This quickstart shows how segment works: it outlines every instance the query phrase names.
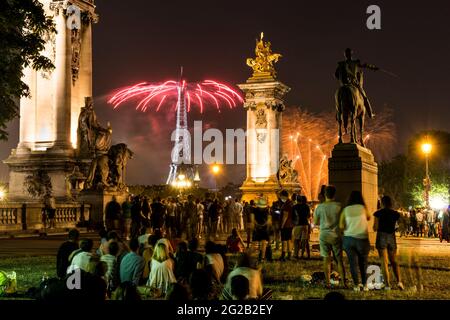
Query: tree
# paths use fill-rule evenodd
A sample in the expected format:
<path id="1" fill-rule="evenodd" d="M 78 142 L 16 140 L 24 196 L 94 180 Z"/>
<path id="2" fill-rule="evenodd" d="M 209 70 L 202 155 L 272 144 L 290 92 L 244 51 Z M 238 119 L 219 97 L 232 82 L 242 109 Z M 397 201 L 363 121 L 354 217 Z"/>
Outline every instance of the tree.
<path id="1" fill-rule="evenodd" d="M 45 15 L 43 5 L 37 0 L 2 0 L 0 3 L 0 140 L 5 140 L 9 137 L 6 128 L 8 122 L 18 116 L 19 112 L 18 100 L 22 97 L 26 97 L 30 95 L 28 86 L 22 81 L 23 69 L 29 66 L 37 70 L 41 70 L 48 71 L 55 67 L 49 59 L 40 53 L 44 48 L 46 40 L 51 34 L 56 32 L 52 19 Z"/>
<path id="2" fill-rule="evenodd" d="M 408 144 L 408 150 L 406 155 L 400 155 L 389 161 L 384 162 L 380 165 L 379 172 L 379 180 L 382 193 L 391 196 L 396 200 L 397 204 L 404 207 L 411 206 L 423 206 L 424 190 L 423 180 L 425 176 L 425 157 L 421 149 L 421 144 L 426 141 L 430 142 L 433 147 L 432 151 L 429 157 L 429 163 L 430 175 L 432 183 L 431 196 L 441 196 L 446 193 L 448 198 L 450 190 L 450 132 L 432 130 L 420 132 L 412 137 Z"/>

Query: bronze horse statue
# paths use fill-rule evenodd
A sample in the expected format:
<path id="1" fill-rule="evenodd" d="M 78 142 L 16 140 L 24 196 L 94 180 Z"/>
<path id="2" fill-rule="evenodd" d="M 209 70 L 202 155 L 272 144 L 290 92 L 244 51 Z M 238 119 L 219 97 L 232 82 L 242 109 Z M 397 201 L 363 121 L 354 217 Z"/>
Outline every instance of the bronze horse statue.
<path id="1" fill-rule="evenodd" d="M 335 94 L 336 116 L 339 127 L 339 143 L 343 143 L 342 136 L 342 124 L 347 135 L 348 131 L 347 128 L 350 121 L 350 143 L 358 143 L 365 148 L 363 136 L 364 121 L 366 110 L 364 103 L 364 99 L 360 91 L 356 86 L 349 84 L 345 84 L 338 89 Z M 358 140 L 356 129 L 356 121 L 358 121 L 359 127 L 359 138 Z"/>

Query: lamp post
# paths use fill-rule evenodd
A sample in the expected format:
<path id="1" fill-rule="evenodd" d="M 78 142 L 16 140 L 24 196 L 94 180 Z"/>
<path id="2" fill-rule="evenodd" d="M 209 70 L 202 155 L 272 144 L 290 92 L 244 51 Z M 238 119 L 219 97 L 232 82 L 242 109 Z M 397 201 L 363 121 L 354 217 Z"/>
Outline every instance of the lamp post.
<path id="1" fill-rule="evenodd" d="M 421 149 L 422 147 L 422 151 L 425 155 L 425 170 L 426 168 L 425 178 L 423 181 L 425 192 L 425 199 L 427 210 L 428 208 L 429 210 L 430 206 L 429 196 L 431 188 L 431 180 L 429 174 L 429 153 L 430 155 L 432 149 L 432 145 L 429 142 L 422 144 Z"/>
<path id="2" fill-rule="evenodd" d="M 211 169 L 214 176 L 215 187 L 214 190 L 217 194 L 218 191 L 217 180 L 217 175 L 219 174 L 220 170 L 220 166 L 218 164 L 214 164 Z"/>

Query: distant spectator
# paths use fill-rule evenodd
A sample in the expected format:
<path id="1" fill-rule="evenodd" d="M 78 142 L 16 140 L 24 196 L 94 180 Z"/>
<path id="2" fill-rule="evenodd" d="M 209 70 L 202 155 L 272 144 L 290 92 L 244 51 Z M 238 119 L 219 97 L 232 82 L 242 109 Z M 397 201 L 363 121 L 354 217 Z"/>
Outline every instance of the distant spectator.
<path id="1" fill-rule="evenodd" d="M 173 261 L 167 253 L 166 246 L 162 243 L 158 243 L 155 248 L 152 258 L 150 270 L 150 275 L 147 284 L 150 287 L 159 290 L 160 295 L 164 295 L 166 294 L 171 283 L 177 282 L 175 276 L 173 272 L 174 268 L 174 264 Z"/>
<path id="2" fill-rule="evenodd" d="M 93 255 L 91 252 L 93 248 L 93 241 L 90 239 L 84 239 L 80 241 L 80 249 L 73 252 L 69 260 L 71 260 L 71 265 L 72 269 L 75 268 L 79 268 L 87 272 L 89 272 L 88 268 L 89 266 L 90 261 Z"/>
<path id="3" fill-rule="evenodd" d="M 227 238 L 226 246 L 227 244 L 227 251 L 230 253 L 238 253 L 243 252 L 245 248 L 245 244 L 239 234 L 236 228 L 234 228 L 233 227 L 231 235 Z"/>
<path id="4" fill-rule="evenodd" d="M 122 208 L 123 228 L 123 236 L 127 241 L 130 240 L 131 222 L 132 222 L 131 217 L 131 209 L 132 205 L 131 201 L 131 197 L 127 197 L 127 198 L 122 204 Z"/>
<path id="5" fill-rule="evenodd" d="M 140 284 L 140 280 L 144 269 L 144 259 L 137 254 L 139 248 L 139 244 L 137 239 L 131 239 L 129 245 L 131 252 L 127 253 L 123 258 L 120 265 L 120 279 L 121 283 L 129 281 L 133 283 L 136 287 Z"/>
<path id="6" fill-rule="evenodd" d="M 309 244 L 310 230 L 310 217 L 311 219 L 310 209 L 307 203 L 307 199 L 305 196 L 301 196 L 297 195 L 297 203 L 293 207 L 293 222 L 295 226 L 293 230 L 294 244 L 294 258 L 298 258 L 299 252 L 301 248 L 301 258 L 303 258 L 305 250 L 309 259 L 310 257 L 310 248 Z"/>
<path id="7" fill-rule="evenodd" d="M 100 241 L 100 245 L 98 249 L 96 250 L 96 254 L 99 256 L 101 256 L 105 254 L 107 254 L 108 246 L 108 233 L 105 228 L 102 228 L 99 232 Z"/>
<path id="8" fill-rule="evenodd" d="M 107 231 L 116 230 L 120 230 L 119 226 L 121 215 L 121 213 L 122 209 L 115 196 L 113 196 L 111 201 L 107 203 L 105 210 L 105 219 L 106 227 Z"/>
<path id="9" fill-rule="evenodd" d="M 57 257 L 57 267 L 56 265 L 57 272 L 57 276 L 61 279 L 66 276 L 67 269 L 70 264 L 69 259 L 70 254 L 79 248 L 78 242 L 80 233 L 77 229 L 71 229 L 68 234 L 68 240 L 62 244 L 58 250 Z"/>

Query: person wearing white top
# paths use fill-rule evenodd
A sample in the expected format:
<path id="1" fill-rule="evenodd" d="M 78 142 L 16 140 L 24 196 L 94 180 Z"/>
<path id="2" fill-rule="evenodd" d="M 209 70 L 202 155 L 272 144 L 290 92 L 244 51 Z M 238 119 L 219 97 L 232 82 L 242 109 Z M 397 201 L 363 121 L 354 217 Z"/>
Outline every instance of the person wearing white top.
<path id="1" fill-rule="evenodd" d="M 262 296 L 263 292 L 263 287 L 262 282 L 261 273 L 260 269 L 256 269 L 252 267 L 252 263 L 251 258 L 248 253 L 243 253 L 240 257 L 237 265 L 235 269 L 230 272 L 227 278 L 225 289 L 231 294 L 231 283 L 232 279 L 236 276 L 241 275 L 247 278 L 249 282 L 249 290 L 248 299 L 257 299 Z"/>
<path id="2" fill-rule="evenodd" d="M 161 242 L 156 245 L 152 258 L 150 268 L 151 269 L 148 281 L 147 282 L 147 286 L 159 290 L 161 296 L 165 295 L 169 289 L 170 285 L 177 282 L 173 271 L 174 269 L 174 262 L 169 256 L 167 252 L 166 245 Z"/>
<path id="3" fill-rule="evenodd" d="M 352 191 L 347 205 L 342 212 L 339 225 L 344 234 L 343 241 L 343 248 L 346 253 L 349 263 L 355 291 L 360 291 L 362 287 L 364 291 L 368 291 L 367 282 L 367 277 L 366 273 L 368 262 L 368 256 L 370 249 L 370 243 L 368 237 L 368 221 L 370 220 L 370 216 L 366 208 L 362 194 L 358 191 Z M 359 281 L 358 268 L 361 276 L 361 282 Z"/>

